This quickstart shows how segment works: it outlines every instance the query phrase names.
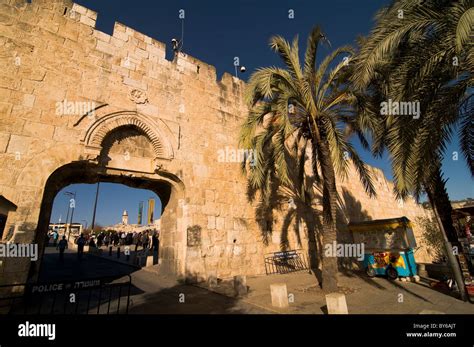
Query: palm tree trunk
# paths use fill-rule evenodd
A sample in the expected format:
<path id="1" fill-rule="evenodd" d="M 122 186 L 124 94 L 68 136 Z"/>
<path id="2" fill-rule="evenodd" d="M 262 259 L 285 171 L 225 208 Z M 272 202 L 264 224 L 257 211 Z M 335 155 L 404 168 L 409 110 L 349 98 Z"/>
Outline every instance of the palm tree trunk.
<path id="1" fill-rule="evenodd" d="M 429 183 L 426 188 L 428 196 L 429 198 L 431 196 L 433 200 L 431 201 L 438 212 L 440 219 L 446 233 L 447 238 L 449 242 L 453 243 L 458 243 L 458 238 L 457 233 L 454 227 L 452 216 L 452 208 L 446 188 L 445 182 L 447 181 L 443 180 L 440 168 L 438 168 L 432 177 L 432 182 Z"/>
<path id="2" fill-rule="evenodd" d="M 453 246 L 457 247 L 458 250 L 461 249 L 453 224 L 452 215 L 452 209 L 446 187 L 439 167 L 433 176 L 432 182 L 425 187 L 427 194 L 440 230 L 442 234 L 449 267 L 451 268 L 451 271 L 460 293 L 460 296 L 463 301 L 467 301 L 467 295 L 461 269 L 458 261 L 453 252 Z"/>
<path id="3" fill-rule="evenodd" d="M 336 256 L 328 257 L 324 256 L 324 249 L 326 245 L 332 245 L 335 241 L 337 242 L 336 218 L 337 198 L 336 183 L 333 163 L 330 154 L 329 146 L 326 141 L 322 141 L 320 145 L 320 150 L 321 172 L 323 180 L 323 246 L 322 275 L 322 289 L 327 292 L 334 292 L 338 290 L 337 283 L 338 264 Z"/>

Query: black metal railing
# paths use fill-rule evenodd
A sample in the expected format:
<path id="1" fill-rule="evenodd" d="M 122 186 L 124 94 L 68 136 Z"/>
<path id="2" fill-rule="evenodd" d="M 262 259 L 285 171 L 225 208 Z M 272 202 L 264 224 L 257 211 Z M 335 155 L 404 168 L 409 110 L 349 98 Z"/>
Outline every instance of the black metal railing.
<path id="1" fill-rule="evenodd" d="M 276 252 L 265 255 L 265 270 L 267 275 L 274 274 L 284 274 L 299 271 L 305 270 L 309 270 L 308 264 L 305 257 L 304 253 L 299 250 L 291 250 L 287 251 Z"/>
<path id="2" fill-rule="evenodd" d="M 129 307 L 131 286 L 132 288 L 131 276 L 127 275 L 128 279 L 124 281 L 111 278 L 92 278 L 61 282 L 45 282 L 4 285 L 0 286 L 0 314 L 127 314 Z"/>

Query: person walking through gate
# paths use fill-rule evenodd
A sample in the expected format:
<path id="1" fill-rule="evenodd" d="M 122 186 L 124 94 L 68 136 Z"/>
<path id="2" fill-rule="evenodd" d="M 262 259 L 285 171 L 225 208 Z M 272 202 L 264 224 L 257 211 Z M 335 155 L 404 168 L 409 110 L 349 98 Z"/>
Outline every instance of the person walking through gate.
<path id="1" fill-rule="evenodd" d="M 81 262 L 84 251 L 84 246 L 86 242 L 86 239 L 85 239 L 83 234 L 81 232 L 81 234 L 77 241 L 78 251 L 78 258 Z"/>
<path id="2" fill-rule="evenodd" d="M 158 233 L 159 232 L 155 231 L 152 236 L 152 246 L 151 246 L 153 250 L 153 264 L 157 264 L 158 262 L 159 256 L 158 258 L 159 246 L 159 242 Z"/>
<path id="3" fill-rule="evenodd" d="M 158 256 L 159 246 L 159 236 L 158 232 L 155 231 L 153 234 L 152 238 L 152 242 L 153 252 L 157 254 Z"/>
<path id="4" fill-rule="evenodd" d="M 68 248 L 68 243 L 67 245 L 66 237 L 64 236 L 62 236 L 62 238 L 59 242 L 56 248 L 57 249 L 59 249 L 59 261 L 62 263 L 64 260 L 64 253 L 66 248 Z"/>
<path id="5" fill-rule="evenodd" d="M 57 246 L 57 242 L 59 237 L 59 235 L 58 231 L 54 230 L 53 235 L 53 246 L 55 247 Z"/>
<path id="6" fill-rule="evenodd" d="M 110 240 L 110 236 L 109 233 L 105 235 L 103 241 L 106 247 L 110 246 L 109 245 Z"/>
<path id="7" fill-rule="evenodd" d="M 141 240 L 142 242 L 143 252 L 146 253 L 147 253 L 148 246 L 149 242 L 149 236 L 147 230 L 142 236 Z"/>

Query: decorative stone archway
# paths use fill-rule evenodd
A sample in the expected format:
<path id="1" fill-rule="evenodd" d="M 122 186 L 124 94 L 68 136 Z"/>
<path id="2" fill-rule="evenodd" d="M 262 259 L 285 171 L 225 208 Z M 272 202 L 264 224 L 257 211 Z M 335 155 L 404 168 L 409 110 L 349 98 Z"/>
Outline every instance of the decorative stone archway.
<path id="1" fill-rule="evenodd" d="M 88 128 L 84 136 L 83 141 L 86 147 L 87 152 L 91 154 L 99 154 L 103 140 L 112 130 L 125 126 L 133 126 L 144 132 L 152 144 L 156 155 L 156 159 L 170 160 L 174 158 L 174 152 L 172 144 L 170 140 L 172 138 L 165 124 L 160 121 L 156 121 L 150 117 L 140 114 L 135 111 L 122 111 L 109 114 L 94 121 Z"/>

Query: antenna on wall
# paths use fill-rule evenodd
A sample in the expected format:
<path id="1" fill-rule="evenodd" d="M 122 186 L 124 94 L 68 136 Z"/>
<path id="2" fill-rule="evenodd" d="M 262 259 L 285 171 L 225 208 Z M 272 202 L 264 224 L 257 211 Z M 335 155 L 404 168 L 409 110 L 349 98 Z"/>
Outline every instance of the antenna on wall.
<path id="1" fill-rule="evenodd" d="M 179 41 L 175 38 L 171 39 L 172 46 L 175 56 L 182 50 L 184 41 L 184 26 L 185 14 L 185 10 L 180 8 L 179 13 L 179 19 L 181 19 L 181 37 Z"/>
<path id="2" fill-rule="evenodd" d="M 180 49 L 182 49 L 184 44 L 184 14 L 183 17 L 181 20 L 181 38 L 180 42 L 181 46 Z"/>

